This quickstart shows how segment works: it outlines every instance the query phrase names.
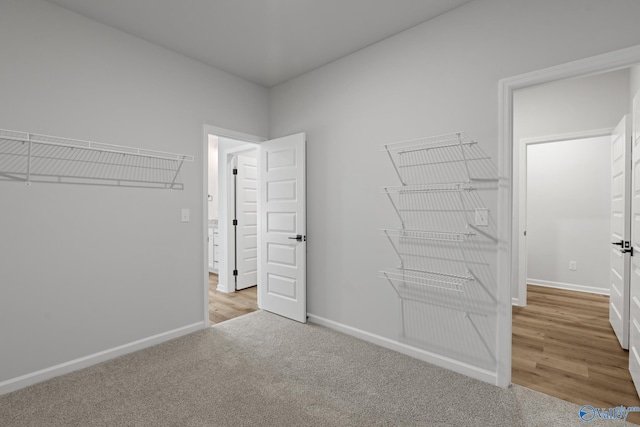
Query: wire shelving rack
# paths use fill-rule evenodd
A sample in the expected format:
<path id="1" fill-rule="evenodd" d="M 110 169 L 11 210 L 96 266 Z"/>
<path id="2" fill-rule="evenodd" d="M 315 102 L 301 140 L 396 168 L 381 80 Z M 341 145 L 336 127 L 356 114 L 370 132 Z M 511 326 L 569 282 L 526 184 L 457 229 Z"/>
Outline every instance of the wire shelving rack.
<path id="1" fill-rule="evenodd" d="M 379 234 L 387 238 L 399 260 L 399 266 L 379 271 L 378 277 L 385 279 L 395 292 L 400 302 L 402 325 L 401 334 L 405 337 L 405 300 L 453 309 L 461 312 L 491 355 L 491 349 L 477 325 L 473 317 L 488 315 L 488 306 L 484 303 L 475 304 L 470 297 L 463 298 L 471 286 L 478 285 L 475 289 L 486 289 L 485 285 L 479 281 L 470 264 L 467 252 L 477 236 L 478 229 L 471 214 L 475 208 L 481 208 L 477 194 L 478 184 L 496 178 L 491 173 L 482 177 L 482 163 L 491 160 L 479 147 L 478 143 L 463 132 L 403 141 L 382 145 L 380 149 L 387 154 L 400 185 L 384 186 L 379 191 L 386 195 L 400 222 L 400 227 L 379 229 Z"/>
<path id="2" fill-rule="evenodd" d="M 180 174 L 185 162 L 194 162 L 194 156 L 138 148 L 50 136 L 11 130 L 0 129 L 0 180 L 11 181 L 21 181 L 29 185 L 33 183 L 58 183 L 149 188 L 176 190 L 185 189 Z"/>

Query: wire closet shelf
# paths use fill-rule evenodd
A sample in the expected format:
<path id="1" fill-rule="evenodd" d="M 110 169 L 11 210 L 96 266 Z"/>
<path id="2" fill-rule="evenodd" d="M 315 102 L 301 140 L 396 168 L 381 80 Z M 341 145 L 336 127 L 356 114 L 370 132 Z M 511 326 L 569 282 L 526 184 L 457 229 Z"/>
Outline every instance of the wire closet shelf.
<path id="1" fill-rule="evenodd" d="M 378 275 L 393 289 L 399 300 L 401 337 L 409 342 L 417 342 L 422 348 L 450 348 L 448 343 L 440 338 L 421 334 L 415 319 L 439 316 L 447 309 L 453 325 L 460 325 L 455 319 L 461 312 L 464 317 L 464 332 L 469 339 L 476 340 L 485 348 L 489 359 L 495 361 L 494 353 L 483 329 L 495 306 L 495 299 L 489 286 L 490 276 L 480 250 L 487 242 L 489 222 L 488 211 L 480 194 L 497 181 L 497 172 L 493 169 L 490 157 L 485 154 L 476 141 L 463 132 L 415 139 L 381 145 L 380 150 L 387 155 L 399 184 L 380 187 L 380 193 L 385 194 L 400 223 L 400 227 L 379 229 L 379 235 L 386 237 L 400 264 L 380 271 Z"/>
<path id="2" fill-rule="evenodd" d="M 379 277 L 386 279 L 402 299 L 401 289 L 405 286 L 410 285 L 459 292 L 464 292 L 464 286 L 475 279 L 468 273 L 468 267 L 464 265 L 462 274 L 448 274 L 417 266 L 411 269 L 407 268 L 404 258 L 411 255 L 410 251 L 421 247 L 405 243 L 412 240 L 429 242 L 457 243 L 465 264 L 466 260 L 461 244 L 476 235 L 469 230 L 469 223 L 460 224 L 466 231 L 456 231 L 413 229 L 407 227 L 407 222 L 400 204 L 411 204 L 411 199 L 401 199 L 405 197 L 415 197 L 421 194 L 457 193 L 470 192 L 475 190 L 469 170 L 469 161 L 487 159 L 481 151 L 468 149 L 478 143 L 462 132 L 422 138 L 381 145 L 381 151 L 386 152 L 402 185 L 381 187 L 380 192 L 387 195 L 401 222 L 401 229 L 380 229 L 380 235 L 386 236 L 401 263 L 398 268 L 379 271 Z M 456 180 L 452 182 L 430 182 L 432 176 L 410 173 L 410 168 L 424 171 L 433 166 L 453 163 L 462 164 L 455 172 L 453 176 Z M 461 200 L 461 210 L 466 211 L 465 203 Z M 392 195 L 399 198 L 395 200 Z"/>
<path id="3" fill-rule="evenodd" d="M 389 237 L 407 238 L 416 239 L 432 240 L 452 242 L 461 242 L 476 235 L 472 232 L 459 232 L 437 231 L 418 230 L 398 229 L 381 229 L 380 234 Z"/>
<path id="4" fill-rule="evenodd" d="M 475 163 L 490 160 L 477 145 L 476 141 L 462 131 L 448 134 L 414 139 L 381 145 L 380 150 L 387 153 L 401 185 L 381 187 L 380 192 L 386 194 L 401 223 L 401 227 L 396 229 L 380 229 L 380 234 L 386 237 L 400 260 L 400 267 L 379 272 L 379 276 L 387 280 L 397 291 L 404 286 L 410 285 L 463 292 L 467 284 L 474 281 L 474 277 L 470 274 L 463 244 L 475 236 L 466 214 L 469 208 L 462 194 L 476 192 L 476 180 L 472 175 Z M 429 247 L 430 242 L 445 244 L 455 244 L 460 254 L 461 274 L 447 274 L 419 265 L 413 265 L 408 269 L 404 258 L 414 256 L 413 252 Z M 438 210 L 439 199 L 448 193 L 460 193 L 461 197 L 454 199 L 446 199 L 448 204 L 453 200 L 458 200 L 459 206 L 453 209 L 463 213 L 456 227 L 465 231 L 440 230 L 440 225 L 427 230 L 415 226 L 418 220 L 423 227 L 426 220 L 414 216 L 407 218 L 406 214 L 429 205 Z M 430 197 L 427 203 L 417 198 L 422 195 Z M 445 180 L 436 180 L 444 174 Z"/>
<path id="5" fill-rule="evenodd" d="M 381 191 L 382 193 L 393 194 L 401 193 L 405 194 L 412 193 L 450 192 L 471 191 L 475 189 L 473 185 L 468 182 L 448 182 L 446 183 L 424 184 L 396 186 L 382 187 Z"/>
<path id="6" fill-rule="evenodd" d="M 388 189 L 390 191 L 459 191 L 476 189 L 472 183 L 476 181 L 474 172 L 481 163 L 491 159 L 479 148 L 477 141 L 462 132 L 448 134 L 381 145 L 381 150 L 386 153 L 402 186 L 407 188 L 403 190 Z"/>
<path id="7" fill-rule="evenodd" d="M 449 134 L 441 135 L 421 138 L 386 144 L 381 144 L 381 151 L 396 152 L 399 154 L 404 154 L 412 152 L 451 147 L 470 146 L 478 143 L 463 132 L 456 132 Z"/>
<path id="8" fill-rule="evenodd" d="M 379 277 L 384 278 L 388 281 L 399 294 L 401 293 L 397 285 L 408 284 L 406 283 L 435 288 L 442 289 L 450 291 L 463 292 L 463 286 L 468 282 L 474 279 L 469 276 L 461 276 L 425 271 L 398 268 L 379 272 Z"/>
<path id="9" fill-rule="evenodd" d="M 0 129 L 0 180 L 11 181 L 21 181 L 29 185 L 33 182 L 77 184 L 183 190 L 184 186 L 179 176 L 184 162 L 194 162 L 194 156 L 138 148 L 50 136 L 11 130 Z"/>

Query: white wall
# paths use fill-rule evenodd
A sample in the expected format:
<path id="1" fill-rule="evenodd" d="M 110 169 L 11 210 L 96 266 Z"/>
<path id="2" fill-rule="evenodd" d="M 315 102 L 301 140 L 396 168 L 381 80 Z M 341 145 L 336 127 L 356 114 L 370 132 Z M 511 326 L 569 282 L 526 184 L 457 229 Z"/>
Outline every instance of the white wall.
<path id="1" fill-rule="evenodd" d="M 250 134 L 267 135 L 268 123 L 266 90 L 43 1 L 35 0 L 0 0 L 0 94 L 0 127 L 195 155 L 196 161 L 183 166 L 184 192 L 71 185 L 0 183 L 0 363 L 0 384 L 20 376 L 175 329 L 203 322 L 204 235 L 203 156 L 203 127 L 205 123 Z M 180 208 L 191 209 L 191 223 L 180 223 Z"/>
<path id="2" fill-rule="evenodd" d="M 513 104 L 514 108 L 513 141 L 517 144 L 514 148 L 514 162 L 518 163 L 521 144 L 524 139 L 547 137 L 564 134 L 577 133 L 615 127 L 629 108 L 629 95 L 630 75 L 629 68 L 593 76 L 558 81 L 515 91 Z M 520 302 L 518 271 L 513 270 L 512 296 Z M 514 176 L 514 183 L 524 195 L 525 182 Z M 525 227 L 524 222 L 520 227 L 514 222 L 514 235 L 521 236 Z M 518 262 L 519 269 L 526 270 L 527 257 L 521 256 Z M 523 198 L 518 207 L 517 213 L 527 209 Z M 523 158 L 520 164 L 524 170 Z M 516 199 L 513 203 L 520 203 Z M 532 279 L 537 277 L 529 275 Z"/>
<path id="3" fill-rule="evenodd" d="M 208 203 L 208 219 L 217 219 L 218 217 L 219 202 L 218 189 L 218 137 L 214 135 L 209 135 L 208 140 L 209 147 L 208 168 L 208 193 L 211 197 L 211 199 Z"/>
<path id="4" fill-rule="evenodd" d="M 399 341 L 399 306 L 395 294 L 386 282 L 377 278 L 378 270 L 397 263 L 393 251 L 376 230 L 397 225 L 393 210 L 379 191 L 379 187 L 397 182 L 388 160 L 379 150 L 378 144 L 463 130 L 480 141 L 480 146 L 497 161 L 498 80 L 504 78 L 640 43 L 636 20 L 640 13 L 640 3 L 632 0 L 601 1 L 597 0 L 534 1 L 516 0 L 476 0 L 439 17 L 274 88 L 270 92 L 270 135 L 276 137 L 303 131 L 307 133 L 308 149 L 308 311 L 312 315 L 386 339 L 386 344 Z M 461 313 L 450 311 L 429 322 L 429 306 L 424 307 L 425 314 L 416 318 L 423 329 L 444 334 L 451 328 L 453 340 L 462 341 L 472 334 L 467 323 L 460 325 Z M 489 347 L 495 348 L 495 324 L 495 320 L 482 326 Z M 487 261 L 495 277 L 496 256 L 493 250 L 473 255 Z M 497 201 L 493 193 L 484 196 L 494 222 Z M 462 359 L 473 353 L 485 356 L 484 351 L 467 347 L 462 354 L 449 354 Z M 488 361 L 487 371 L 495 370 L 495 362 Z M 449 350 L 436 347 L 435 352 L 446 354 Z M 495 293 L 496 283 L 486 284 Z M 458 365 L 458 370 L 468 372 L 467 368 Z"/>
<path id="5" fill-rule="evenodd" d="M 611 136 L 600 137 L 529 145 L 527 152 L 527 209 L 528 283 L 567 288 L 607 294 L 610 270 L 611 200 Z M 576 261 L 576 271 L 569 271 L 569 261 Z"/>
<path id="6" fill-rule="evenodd" d="M 630 72 L 628 68 L 616 71 L 580 78 L 563 80 L 514 91 L 514 141 L 519 141 L 525 138 L 532 138 L 615 127 L 628 111 L 628 100 L 630 88 Z"/>

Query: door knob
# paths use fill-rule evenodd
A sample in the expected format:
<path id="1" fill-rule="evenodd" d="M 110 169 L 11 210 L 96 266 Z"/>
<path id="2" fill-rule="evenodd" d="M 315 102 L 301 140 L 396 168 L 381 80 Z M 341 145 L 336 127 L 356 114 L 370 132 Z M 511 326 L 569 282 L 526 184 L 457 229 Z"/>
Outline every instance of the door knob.
<path id="1" fill-rule="evenodd" d="M 295 240 L 300 242 L 302 241 L 306 241 L 306 236 L 301 235 L 297 235 L 294 237 L 288 237 L 288 239 Z"/>

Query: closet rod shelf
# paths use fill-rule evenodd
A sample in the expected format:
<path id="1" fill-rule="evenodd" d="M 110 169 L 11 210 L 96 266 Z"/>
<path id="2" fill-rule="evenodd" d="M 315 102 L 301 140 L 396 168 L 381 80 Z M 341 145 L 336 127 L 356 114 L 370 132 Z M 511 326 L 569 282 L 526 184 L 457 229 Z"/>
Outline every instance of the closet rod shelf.
<path id="1" fill-rule="evenodd" d="M 463 132 L 454 133 L 430 137 L 416 139 L 381 145 L 381 151 L 404 153 L 418 151 L 454 147 L 458 147 L 464 145 L 468 146 L 478 143 Z"/>
<path id="2" fill-rule="evenodd" d="M 59 137 L 10 130 L 0 129 L 0 140 L 13 141 L 63 147 L 73 148 L 103 152 L 115 153 L 145 157 L 171 160 L 194 161 L 194 156 L 132 147 L 80 140 L 63 138 Z"/>
<path id="3" fill-rule="evenodd" d="M 180 181 L 180 172 L 184 163 L 194 161 L 194 156 L 160 151 L 50 136 L 18 131 L 0 129 L 0 180 L 23 181 L 28 185 L 32 182 L 119 186 L 170 189 L 183 189 L 184 185 Z"/>
<path id="4" fill-rule="evenodd" d="M 393 282 L 404 284 L 412 284 L 458 292 L 463 292 L 463 288 L 465 284 L 474 280 L 472 277 L 451 275 L 428 271 L 397 268 L 393 270 L 384 270 L 379 272 L 379 277 L 387 279 L 393 286 Z"/>
<path id="5" fill-rule="evenodd" d="M 469 232 L 454 232 L 434 231 L 420 230 L 398 229 L 380 229 L 380 234 L 389 237 L 410 238 L 414 239 L 431 240 L 441 241 L 462 242 L 469 238 L 475 236 L 475 233 Z"/>
<path id="6" fill-rule="evenodd" d="M 381 187 L 381 193 L 392 194 L 426 193 L 441 192 L 451 192 L 472 191 L 476 188 L 469 182 L 455 182 L 451 183 L 424 184 L 412 185 Z"/>

